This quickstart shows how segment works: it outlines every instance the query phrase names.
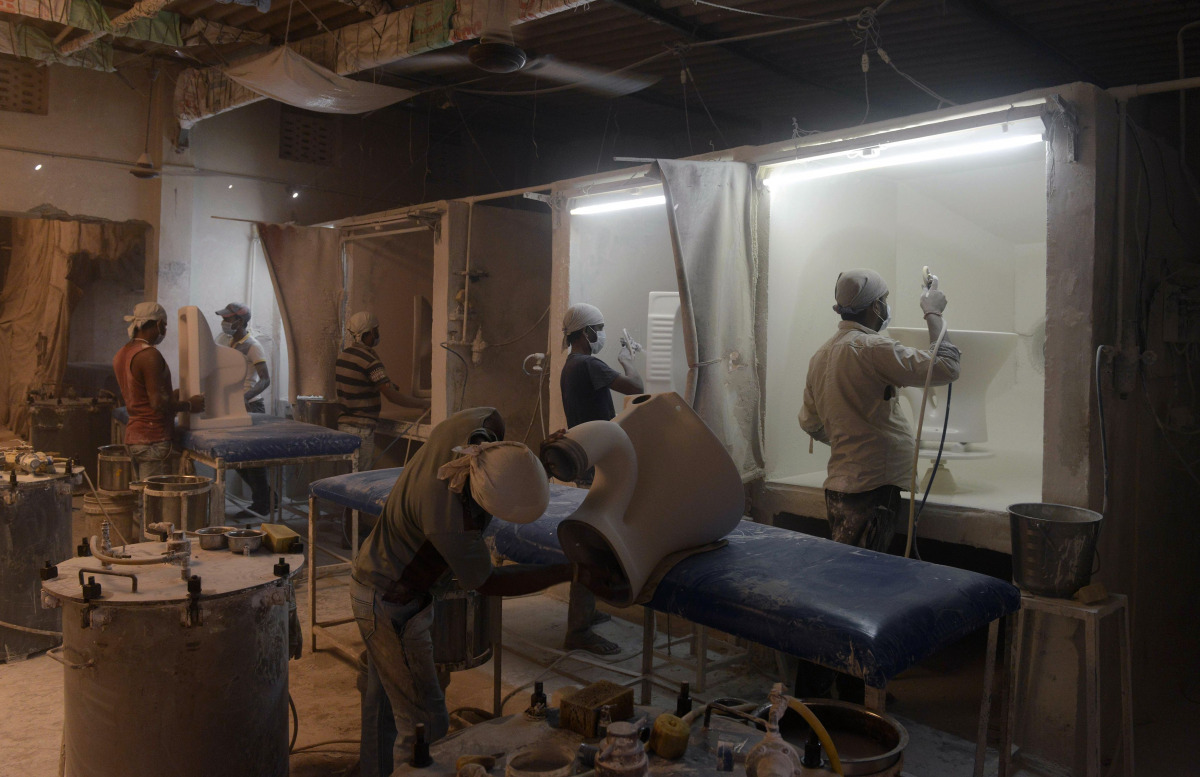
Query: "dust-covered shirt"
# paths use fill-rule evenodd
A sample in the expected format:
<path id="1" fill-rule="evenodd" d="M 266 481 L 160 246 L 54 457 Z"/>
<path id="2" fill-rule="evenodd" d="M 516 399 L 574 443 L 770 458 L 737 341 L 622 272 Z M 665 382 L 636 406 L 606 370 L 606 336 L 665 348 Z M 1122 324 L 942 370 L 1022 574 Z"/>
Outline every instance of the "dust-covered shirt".
<path id="1" fill-rule="evenodd" d="M 389 380 L 382 363 L 374 350 L 363 343 L 355 343 L 339 353 L 335 366 L 335 378 L 336 390 L 339 401 L 346 409 L 346 415 L 369 418 L 377 418 L 381 410 L 381 386 L 387 384 Z"/>
<path id="2" fill-rule="evenodd" d="M 564 364 L 560 379 L 560 386 L 568 428 L 585 422 L 599 420 L 612 420 L 616 415 L 609 387 L 621 374 L 596 356 L 571 353 Z"/>
<path id="3" fill-rule="evenodd" d="M 247 368 L 243 384 L 244 391 L 250 390 L 258 381 L 257 365 L 266 362 L 265 351 L 255 337 L 246 333 L 241 340 L 234 342 L 231 335 L 220 333 L 215 341 L 219 345 L 233 348 L 243 355 L 246 360 Z"/>
<path id="4" fill-rule="evenodd" d="M 915 440 L 909 424 L 900 409 L 897 387 L 924 386 L 931 360 L 935 361 L 931 385 L 944 385 L 958 379 L 960 352 L 952 343 L 942 342 L 935 360 L 930 350 L 912 349 L 853 321 L 841 321 L 836 335 L 819 348 L 810 361 L 799 420 L 801 428 L 815 439 L 832 446 L 824 488 L 845 493 L 859 493 L 892 484 L 906 489 L 910 486 Z"/>
<path id="5" fill-rule="evenodd" d="M 452 448 L 466 445 L 471 432 L 481 427 L 496 411 L 492 408 L 474 408 L 456 413 L 435 427 L 427 441 L 403 469 L 389 496 L 380 519 L 359 550 L 353 565 L 353 577 L 360 583 L 371 586 L 385 595 L 428 592 L 432 587 L 444 585 L 448 570 L 457 578 L 459 587 L 466 590 L 477 588 L 490 576 L 492 569 L 490 554 L 482 535 L 489 519 L 473 520 L 465 509 L 461 495 L 451 492 L 446 481 L 437 479 L 438 468 L 457 457 Z"/>

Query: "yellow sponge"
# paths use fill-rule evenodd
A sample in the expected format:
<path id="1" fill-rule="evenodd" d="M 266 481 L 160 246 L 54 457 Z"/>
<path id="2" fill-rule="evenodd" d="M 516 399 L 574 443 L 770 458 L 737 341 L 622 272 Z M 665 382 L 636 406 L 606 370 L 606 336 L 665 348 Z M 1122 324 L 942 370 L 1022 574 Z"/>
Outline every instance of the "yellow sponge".
<path id="1" fill-rule="evenodd" d="M 268 548 L 274 553 L 285 553 L 290 551 L 294 543 L 299 541 L 300 535 L 284 524 L 274 524 L 262 523 L 261 528 L 265 534 L 264 541 Z"/>

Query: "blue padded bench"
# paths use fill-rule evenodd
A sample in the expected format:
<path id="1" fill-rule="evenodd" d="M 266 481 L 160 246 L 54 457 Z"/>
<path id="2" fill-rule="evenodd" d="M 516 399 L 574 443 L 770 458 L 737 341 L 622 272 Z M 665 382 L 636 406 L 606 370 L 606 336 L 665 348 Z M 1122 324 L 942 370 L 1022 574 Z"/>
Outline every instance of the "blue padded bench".
<path id="1" fill-rule="evenodd" d="M 1000 621 L 1020 609 L 1019 589 L 1005 581 L 977 573 L 870 551 L 744 519 L 727 537 L 727 545 L 680 561 L 665 575 L 645 608 L 643 671 L 648 676 L 653 668 L 654 611 L 670 614 L 865 679 L 869 706 L 883 710 L 886 682 L 903 671 L 983 626 L 990 626 L 976 765 L 979 774 L 986 734 Z M 551 484 L 551 502 L 543 518 L 525 526 L 493 520 L 488 529 L 498 555 L 518 563 L 560 563 L 566 560 L 557 540 L 557 525 L 578 507 L 587 491 Z M 323 499 L 369 515 L 380 515 L 400 468 L 325 478 L 310 484 L 311 499 Z M 643 703 L 648 703 L 650 680 L 643 680 Z"/>
<path id="2" fill-rule="evenodd" d="M 361 443 L 357 435 L 337 431 L 320 426 L 258 413 L 250 413 L 252 425 L 232 428 L 196 430 L 176 429 L 175 442 L 186 458 L 200 462 L 215 469 L 214 492 L 210 504 L 210 525 L 222 525 L 225 520 L 225 470 L 255 467 L 272 467 L 320 461 L 349 461 L 353 470 L 356 451 Z M 122 426 L 128 423 L 127 408 L 114 408 L 113 420 Z M 281 469 L 276 469 L 275 493 L 281 493 Z M 282 505 L 273 505 L 272 512 L 282 517 Z"/>

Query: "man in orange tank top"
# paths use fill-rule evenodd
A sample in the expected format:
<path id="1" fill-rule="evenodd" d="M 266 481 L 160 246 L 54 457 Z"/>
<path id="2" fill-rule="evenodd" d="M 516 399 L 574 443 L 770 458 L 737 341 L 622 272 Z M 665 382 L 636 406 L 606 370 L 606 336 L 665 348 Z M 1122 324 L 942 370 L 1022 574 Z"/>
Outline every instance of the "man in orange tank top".
<path id="1" fill-rule="evenodd" d="M 128 331 L 131 340 L 118 351 L 113 360 L 113 368 L 129 414 L 125 438 L 137 479 L 141 480 L 154 475 L 169 474 L 171 446 L 175 412 L 204 412 L 204 395 L 196 395 L 181 401 L 178 390 L 173 390 L 170 370 L 162 355 L 154 346 L 162 342 L 167 330 L 166 311 L 156 302 L 141 302 L 135 308 L 133 314 L 124 317 L 129 324 Z"/>

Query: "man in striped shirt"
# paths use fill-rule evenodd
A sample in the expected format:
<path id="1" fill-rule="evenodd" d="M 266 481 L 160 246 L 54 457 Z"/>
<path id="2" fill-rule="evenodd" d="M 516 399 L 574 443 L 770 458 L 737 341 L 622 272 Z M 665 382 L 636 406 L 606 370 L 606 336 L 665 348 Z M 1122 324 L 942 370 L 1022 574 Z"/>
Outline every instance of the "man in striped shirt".
<path id="1" fill-rule="evenodd" d="M 336 363 L 335 376 L 337 396 L 345 410 L 338 420 L 338 430 L 358 435 L 362 441 L 358 453 L 358 470 L 363 471 L 371 468 L 374 455 L 374 433 L 381 410 L 381 395 L 392 402 L 405 407 L 428 408 L 429 400 L 418 399 L 402 392 L 388 378 L 383 365 L 374 349 L 380 340 L 378 319 L 372 312 L 360 311 L 352 315 L 347 326 L 352 343 L 339 354 Z"/>

